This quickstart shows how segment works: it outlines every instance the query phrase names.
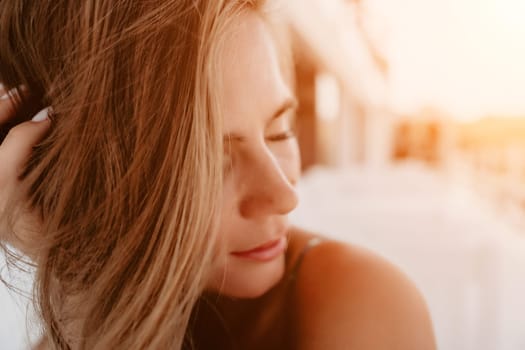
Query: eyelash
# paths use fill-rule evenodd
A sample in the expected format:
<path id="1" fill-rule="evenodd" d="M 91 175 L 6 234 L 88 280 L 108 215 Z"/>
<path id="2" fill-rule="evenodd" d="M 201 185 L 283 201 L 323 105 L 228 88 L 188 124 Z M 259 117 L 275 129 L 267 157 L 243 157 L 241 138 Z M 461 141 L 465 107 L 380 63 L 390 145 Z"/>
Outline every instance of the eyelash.
<path id="1" fill-rule="evenodd" d="M 268 137 L 267 138 L 268 141 L 275 142 L 283 141 L 287 140 L 296 136 L 294 131 L 292 130 L 287 130 L 287 131 L 274 135 L 272 135 Z"/>

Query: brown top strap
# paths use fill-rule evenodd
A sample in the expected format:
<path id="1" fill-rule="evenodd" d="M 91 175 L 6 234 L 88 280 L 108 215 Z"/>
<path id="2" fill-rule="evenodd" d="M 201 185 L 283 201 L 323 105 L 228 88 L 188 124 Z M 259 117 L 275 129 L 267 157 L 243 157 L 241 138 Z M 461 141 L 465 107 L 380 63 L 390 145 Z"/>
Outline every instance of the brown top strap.
<path id="1" fill-rule="evenodd" d="M 292 281 L 296 279 L 298 271 L 306 253 L 312 248 L 322 242 L 322 239 L 318 237 L 313 237 L 306 243 L 299 255 L 293 267 L 292 266 L 291 272 L 289 276 L 289 280 Z"/>

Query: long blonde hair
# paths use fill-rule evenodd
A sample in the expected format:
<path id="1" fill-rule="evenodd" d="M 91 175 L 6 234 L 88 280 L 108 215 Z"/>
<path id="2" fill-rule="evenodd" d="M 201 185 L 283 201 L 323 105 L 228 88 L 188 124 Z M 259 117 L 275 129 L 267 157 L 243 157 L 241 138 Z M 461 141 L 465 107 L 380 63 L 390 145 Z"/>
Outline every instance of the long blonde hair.
<path id="1" fill-rule="evenodd" d="M 32 155 L 26 174 L 31 205 L 40 216 L 42 227 L 32 239 L 40 249 L 36 257 L 35 300 L 42 319 L 48 346 L 53 348 L 110 349 L 161 349 L 182 347 L 192 307 L 202 291 L 214 250 L 214 221 L 222 189 L 222 136 L 218 102 L 215 95 L 217 64 L 226 29 L 241 10 L 260 8 L 259 1 L 197 0 L 119 1 L 110 0 L 50 1 L 0 0 L 0 80 L 9 88 L 23 83 L 31 93 L 22 104 L 32 102 L 40 106 L 53 105 L 52 130 Z"/>

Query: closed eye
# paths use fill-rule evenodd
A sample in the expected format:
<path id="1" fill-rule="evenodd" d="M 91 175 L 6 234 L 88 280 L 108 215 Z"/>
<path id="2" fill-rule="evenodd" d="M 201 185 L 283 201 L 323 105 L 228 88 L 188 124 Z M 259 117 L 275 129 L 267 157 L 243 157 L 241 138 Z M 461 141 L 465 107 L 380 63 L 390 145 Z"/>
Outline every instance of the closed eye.
<path id="1" fill-rule="evenodd" d="M 271 142 L 276 142 L 283 141 L 287 140 L 296 136 L 294 131 L 292 130 L 287 130 L 287 131 L 266 137 L 267 140 Z"/>

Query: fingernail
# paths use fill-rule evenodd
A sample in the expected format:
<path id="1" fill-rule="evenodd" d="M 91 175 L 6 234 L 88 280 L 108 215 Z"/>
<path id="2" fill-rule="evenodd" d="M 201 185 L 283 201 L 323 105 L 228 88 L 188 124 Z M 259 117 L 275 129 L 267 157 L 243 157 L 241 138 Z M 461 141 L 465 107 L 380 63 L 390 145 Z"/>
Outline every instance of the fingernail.
<path id="1" fill-rule="evenodd" d="M 0 100 L 8 100 L 10 97 L 10 93 L 12 91 L 10 91 L 8 92 L 7 92 L 1 96 L 0 95 Z"/>
<path id="2" fill-rule="evenodd" d="M 5 93 L 1 96 L 0 95 L 0 100 L 7 100 L 9 99 L 16 94 L 18 94 L 18 90 L 17 88 L 13 88 Z"/>
<path id="3" fill-rule="evenodd" d="M 49 119 L 49 114 L 50 114 L 52 110 L 51 107 L 46 107 L 48 108 L 45 108 L 36 114 L 32 119 L 33 122 L 40 122 L 45 121 Z"/>

